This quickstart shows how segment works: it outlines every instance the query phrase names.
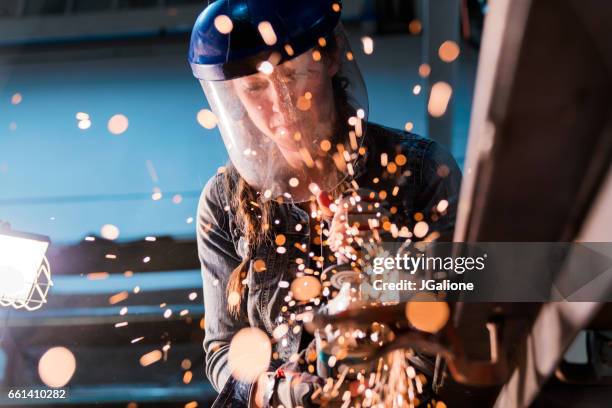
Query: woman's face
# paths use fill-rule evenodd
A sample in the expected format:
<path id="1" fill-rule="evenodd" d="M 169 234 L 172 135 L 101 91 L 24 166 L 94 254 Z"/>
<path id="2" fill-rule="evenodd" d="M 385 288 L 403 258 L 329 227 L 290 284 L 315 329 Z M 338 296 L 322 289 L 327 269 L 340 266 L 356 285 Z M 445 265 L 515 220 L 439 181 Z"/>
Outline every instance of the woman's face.
<path id="1" fill-rule="evenodd" d="M 317 156 L 319 142 L 323 139 L 329 139 L 335 126 L 336 116 L 332 83 L 332 78 L 338 67 L 324 60 L 315 61 L 311 52 L 307 52 L 276 67 L 268 74 L 262 72 L 234 80 L 235 90 L 251 120 L 260 131 L 274 142 L 290 165 L 296 168 L 303 167 L 303 158 L 300 149 L 306 148 L 312 156 Z"/>

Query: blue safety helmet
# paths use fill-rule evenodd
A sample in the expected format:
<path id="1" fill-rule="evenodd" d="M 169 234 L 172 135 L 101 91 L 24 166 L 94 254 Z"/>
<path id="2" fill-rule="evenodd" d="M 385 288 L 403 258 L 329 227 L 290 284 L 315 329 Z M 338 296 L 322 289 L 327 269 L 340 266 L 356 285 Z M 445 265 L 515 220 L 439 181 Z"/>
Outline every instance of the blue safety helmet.
<path id="1" fill-rule="evenodd" d="M 189 52 L 189 60 L 194 76 L 199 79 L 211 81 L 218 80 L 226 80 L 255 73 L 259 63 L 269 59 L 271 54 L 276 53 L 276 63 L 282 63 L 295 57 L 316 45 L 319 38 L 324 38 L 331 34 L 339 22 L 342 0 L 218 0 L 209 4 L 197 19 L 192 31 Z M 257 27 L 263 22 L 270 22 L 276 36 L 276 42 L 272 45 L 266 45 Z M 228 17 L 233 27 L 229 33 L 225 34 L 216 29 L 215 22 Z"/>

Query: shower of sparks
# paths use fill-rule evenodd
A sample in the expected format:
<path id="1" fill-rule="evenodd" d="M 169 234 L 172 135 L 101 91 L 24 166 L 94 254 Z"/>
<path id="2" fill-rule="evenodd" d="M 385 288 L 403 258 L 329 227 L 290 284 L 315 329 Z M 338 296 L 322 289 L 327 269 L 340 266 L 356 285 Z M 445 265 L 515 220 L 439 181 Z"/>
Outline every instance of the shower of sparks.
<path id="1" fill-rule="evenodd" d="M 262 38 L 267 45 L 271 46 L 275 45 L 277 41 L 277 37 L 271 24 L 267 21 L 263 21 L 258 24 L 258 30 Z"/>
<path id="2" fill-rule="evenodd" d="M 427 108 L 430 115 L 436 118 L 443 116 L 447 110 L 448 104 L 452 95 L 452 87 L 448 83 L 440 81 L 442 82 L 437 82 L 432 86 Z"/>
<path id="3" fill-rule="evenodd" d="M 114 135 L 118 135 L 122 134 L 128 130 L 129 124 L 128 118 L 122 114 L 116 114 L 109 119 L 107 127 L 110 133 Z"/>
<path id="4" fill-rule="evenodd" d="M 232 31 L 233 27 L 233 23 L 231 19 L 226 15 L 220 15 L 215 18 L 214 23 L 215 28 L 222 34 L 228 34 Z"/>
<path id="5" fill-rule="evenodd" d="M 440 46 L 438 52 L 439 58 L 443 61 L 448 63 L 452 62 L 457 59 L 460 53 L 460 49 L 456 42 L 450 41 L 444 41 Z"/>
<path id="6" fill-rule="evenodd" d="M 255 381 L 259 375 L 267 370 L 269 366 L 271 354 L 271 344 L 269 339 L 264 332 L 256 328 L 244 328 L 237 332 L 231 340 L 228 357 L 230 369 L 233 377 L 239 380 L 247 383 L 251 383 Z"/>
<path id="7" fill-rule="evenodd" d="M 372 38 L 368 36 L 365 36 L 361 38 L 364 53 L 367 55 L 371 55 L 373 53 L 374 49 L 374 42 Z"/>

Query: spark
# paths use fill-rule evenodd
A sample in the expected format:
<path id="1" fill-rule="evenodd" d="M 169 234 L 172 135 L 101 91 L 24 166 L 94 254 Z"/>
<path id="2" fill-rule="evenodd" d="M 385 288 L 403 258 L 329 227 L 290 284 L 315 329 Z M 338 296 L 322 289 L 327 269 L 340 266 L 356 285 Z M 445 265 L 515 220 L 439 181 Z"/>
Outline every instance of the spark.
<path id="1" fill-rule="evenodd" d="M 120 233 L 120 232 L 119 228 L 114 225 L 110 224 L 107 224 L 101 227 L 100 233 L 103 238 L 109 240 L 115 240 L 119 237 Z"/>
<path id="2" fill-rule="evenodd" d="M 440 81 L 441 82 L 437 82 L 432 86 L 427 109 L 431 116 L 437 118 L 443 116 L 447 110 L 448 104 L 452 95 L 452 87 L 448 83 Z"/>
<path id="3" fill-rule="evenodd" d="M 128 129 L 129 125 L 129 120 L 125 115 L 121 114 L 115 114 L 109 119 L 107 127 L 110 133 L 114 135 L 119 135 L 124 133 Z"/>
<path id="4" fill-rule="evenodd" d="M 141 356 L 140 360 L 140 364 L 144 367 L 146 367 L 157 362 L 157 361 L 161 360 L 162 356 L 163 356 L 161 351 L 159 350 L 154 350 Z"/>
<path id="5" fill-rule="evenodd" d="M 233 29 L 233 23 L 231 19 L 226 15 L 220 15 L 215 18 L 214 23 L 215 28 L 222 34 L 229 34 Z"/>
<path id="6" fill-rule="evenodd" d="M 218 120 L 215 114 L 211 110 L 207 109 L 202 109 L 198 111 L 198 112 L 196 117 L 197 121 L 203 128 L 208 129 L 213 129 L 217 126 Z"/>
<path id="7" fill-rule="evenodd" d="M 128 322 L 118 322 L 120 323 L 116 323 L 114 327 L 117 328 L 125 327 L 128 326 Z"/>
<path id="8" fill-rule="evenodd" d="M 270 22 L 266 21 L 263 21 L 258 24 L 258 30 L 261 36 L 265 43 L 269 46 L 275 45 L 277 41 L 277 37 L 272 26 Z"/>
<path id="9" fill-rule="evenodd" d="M 123 291 L 111 296 L 110 296 L 108 300 L 109 304 L 113 305 L 121 302 L 127 299 L 129 295 L 127 291 Z"/>
<path id="10" fill-rule="evenodd" d="M 188 295 L 188 299 L 191 301 L 194 301 L 198 296 L 197 292 L 192 292 Z"/>
<path id="11" fill-rule="evenodd" d="M 443 61 L 447 63 L 452 62 L 457 59 L 460 53 L 460 49 L 458 45 L 453 41 L 444 41 L 440 46 L 438 52 L 439 58 Z"/>
<path id="12" fill-rule="evenodd" d="M 374 42 L 372 38 L 368 36 L 365 36 L 361 38 L 361 39 L 363 47 L 363 50 L 366 55 L 369 55 L 373 53 L 374 49 Z"/>
<path id="13" fill-rule="evenodd" d="M 90 280 L 103 280 L 108 278 L 109 277 L 109 273 L 107 272 L 93 272 L 87 274 L 87 279 Z"/>
<path id="14" fill-rule="evenodd" d="M 138 342 L 144 339 L 144 337 L 137 337 L 139 338 L 135 338 L 131 340 L 132 345 L 133 344 Z"/>

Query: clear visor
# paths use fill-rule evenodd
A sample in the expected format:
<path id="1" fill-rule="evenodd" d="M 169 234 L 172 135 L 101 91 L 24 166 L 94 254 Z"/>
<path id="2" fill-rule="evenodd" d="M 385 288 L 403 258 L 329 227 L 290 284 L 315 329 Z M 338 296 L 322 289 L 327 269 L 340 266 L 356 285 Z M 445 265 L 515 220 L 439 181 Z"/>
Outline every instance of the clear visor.
<path id="1" fill-rule="evenodd" d="M 339 27 L 329 39 L 319 39 L 319 46 L 279 65 L 270 60 L 260 64 L 258 73 L 226 81 L 200 81 L 213 111 L 217 116 L 220 130 L 231 161 L 243 178 L 266 199 L 282 199 L 298 202 L 309 200 L 320 190 L 332 190 L 354 173 L 353 165 L 358 156 L 367 123 L 368 105 L 367 95 L 361 75 L 356 65 L 344 31 Z"/>

